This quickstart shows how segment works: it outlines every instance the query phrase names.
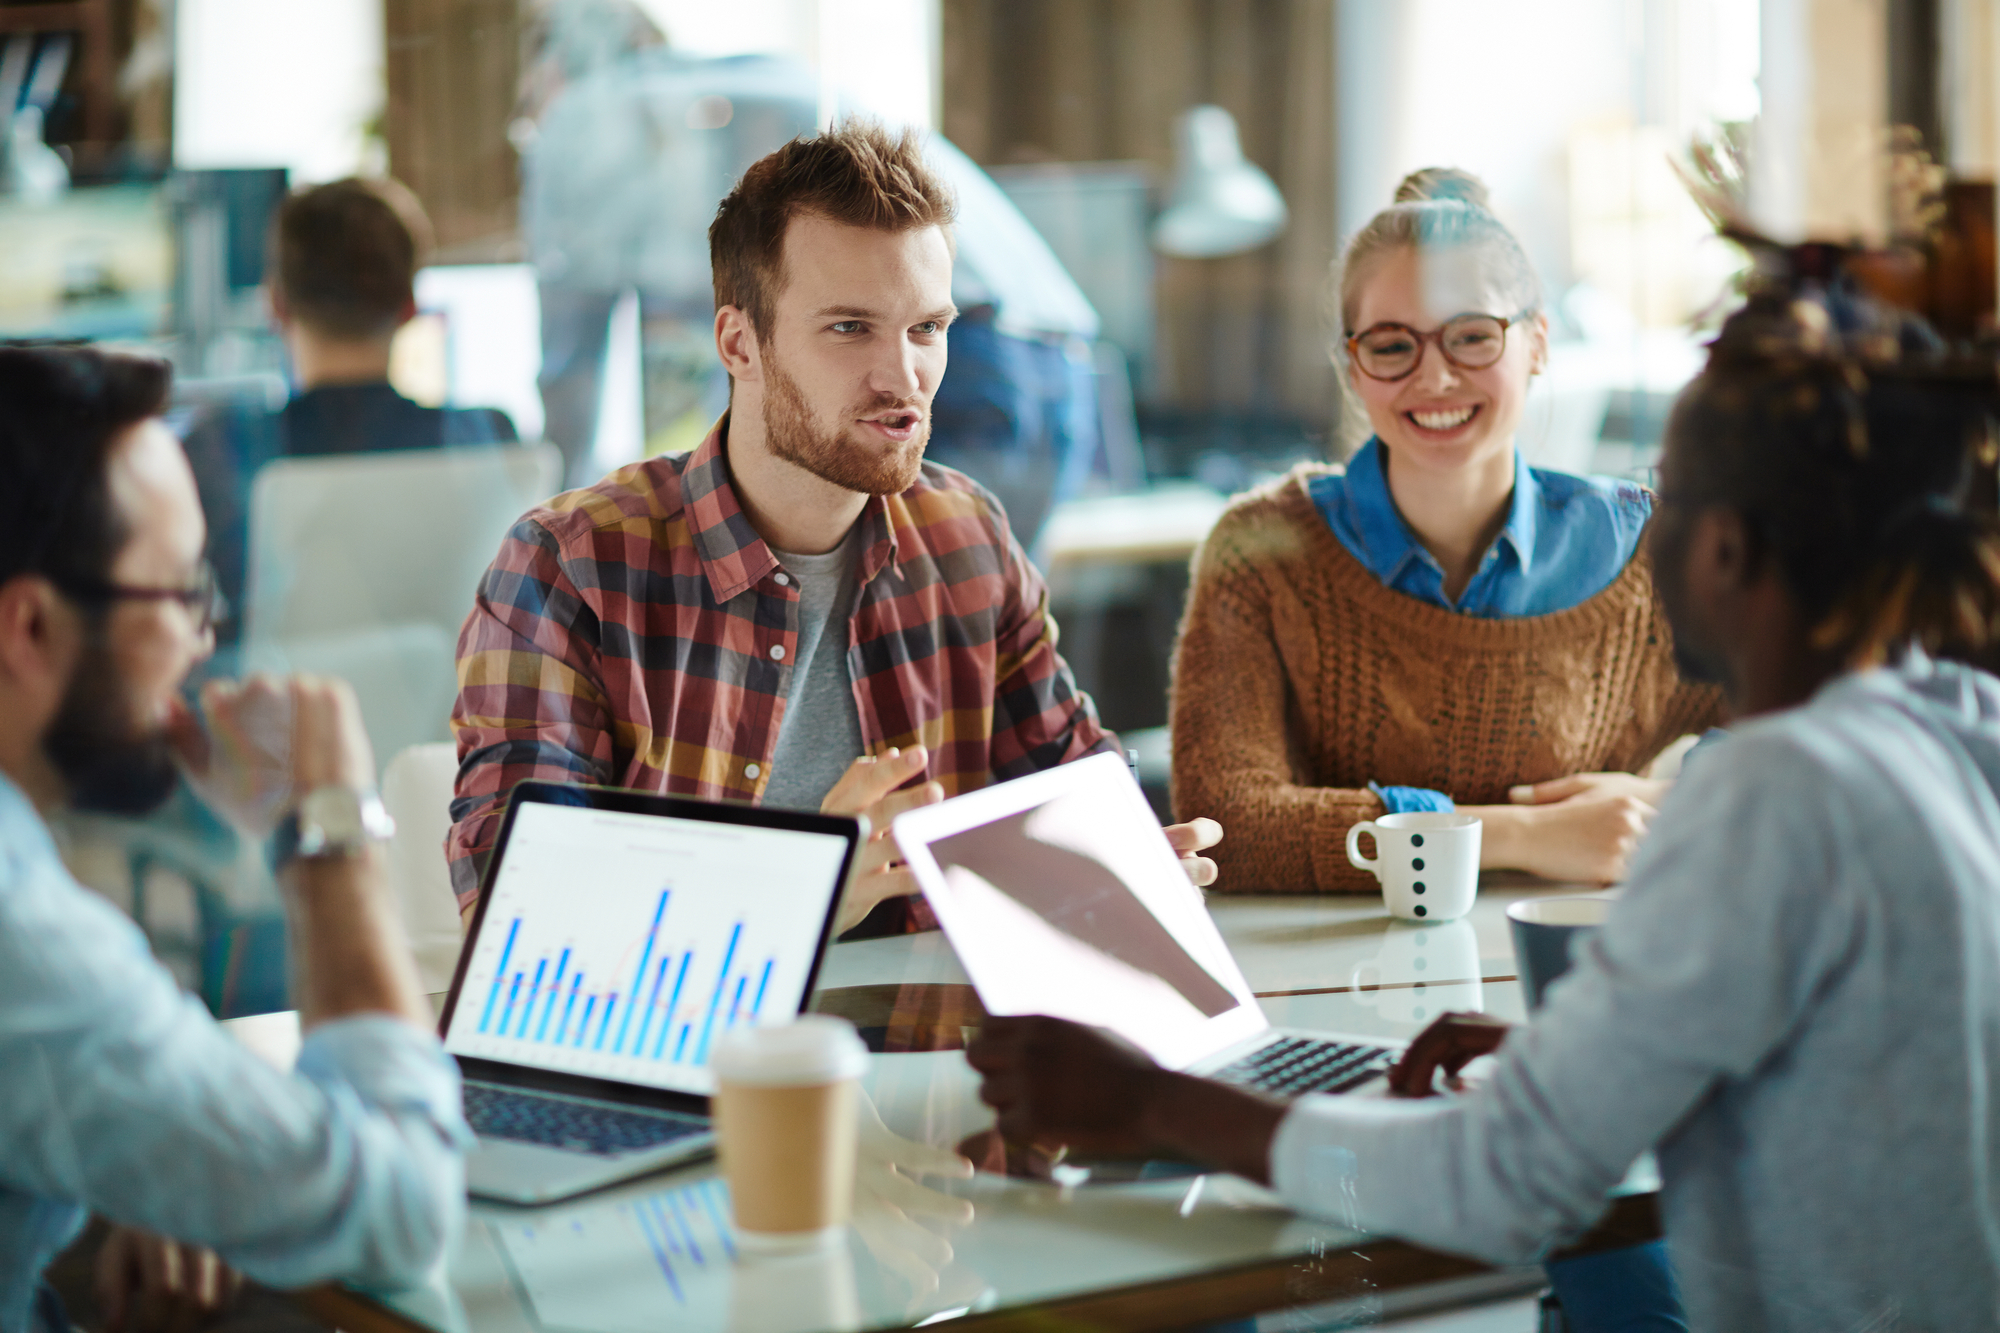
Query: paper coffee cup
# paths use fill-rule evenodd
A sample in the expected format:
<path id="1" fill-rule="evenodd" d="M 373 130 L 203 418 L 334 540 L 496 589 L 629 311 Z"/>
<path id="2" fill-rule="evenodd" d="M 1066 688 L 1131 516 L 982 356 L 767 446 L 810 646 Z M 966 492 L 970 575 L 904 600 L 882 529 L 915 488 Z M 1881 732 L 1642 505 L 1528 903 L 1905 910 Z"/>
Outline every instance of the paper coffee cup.
<path id="1" fill-rule="evenodd" d="M 855 1173 L 857 1087 L 868 1061 L 866 1049 L 850 1023 L 830 1016 L 810 1015 L 789 1024 L 739 1030 L 720 1040 L 710 1060 L 718 1084 L 713 1104 L 721 1166 L 728 1183 L 739 1240 L 745 1250 L 793 1251 L 814 1249 L 838 1243 L 851 1212 Z"/>

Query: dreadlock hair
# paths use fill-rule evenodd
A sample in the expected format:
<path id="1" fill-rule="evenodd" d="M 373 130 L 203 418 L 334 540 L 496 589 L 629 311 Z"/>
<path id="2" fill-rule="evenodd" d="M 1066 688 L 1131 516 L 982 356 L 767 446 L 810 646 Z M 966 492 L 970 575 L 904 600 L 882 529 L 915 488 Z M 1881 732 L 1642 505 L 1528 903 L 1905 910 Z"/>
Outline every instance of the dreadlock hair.
<path id="1" fill-rule="evenodd" d="M 1695 507 L 1724 505 L 1744 515 L 1755 561 L 1774 560 L 1820 647 L 1858 668 L 1892 659 L 1914 643 L 1930 653 L 1992 669 L 2000 655 L 2000 487 L 1995 474 L 2000 455 L 2000 382 L 1992 359 L 1950 358 L 1916 330 L 1887 330 L 1879 306 L 1866 321 L 1853 318 L 1853 291 L 1800 293 L 1780 286 L 1757 294 L 1727 321 L 1704 370 L 1680 396 L 1666 426 L 1672 466 L 1664 501 Z M 1861 326 L 1869 331 L 1864 342 L 1840 331 Z"/>

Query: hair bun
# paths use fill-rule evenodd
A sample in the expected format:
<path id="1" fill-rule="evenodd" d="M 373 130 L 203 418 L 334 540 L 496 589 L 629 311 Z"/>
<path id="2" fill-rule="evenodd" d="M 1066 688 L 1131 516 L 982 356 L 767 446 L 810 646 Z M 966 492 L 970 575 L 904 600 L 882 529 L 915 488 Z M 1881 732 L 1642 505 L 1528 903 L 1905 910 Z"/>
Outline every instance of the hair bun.
<path id="1" fill-rule="evenodd" d="M 1454 200 L 1482 209 L 1490 208 L 1488 188 L 1479 177 L 1463 169 L 1447 167 L 1427 167 L 1411 172 L 1402 179 L 1394 195 L 1394 203 Z"/>

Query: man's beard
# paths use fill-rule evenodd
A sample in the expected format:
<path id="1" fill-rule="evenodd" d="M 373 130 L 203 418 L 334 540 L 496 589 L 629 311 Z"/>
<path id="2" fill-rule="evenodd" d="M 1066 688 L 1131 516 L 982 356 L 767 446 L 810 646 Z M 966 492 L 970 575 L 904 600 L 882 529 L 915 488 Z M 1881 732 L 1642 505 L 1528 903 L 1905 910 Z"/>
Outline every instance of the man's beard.
<path id="1" fill-rule="evenodd" d="M 910 441 L 893 444 L 885 454 L 872 444 L 850 437 L 845 429 L 829 435 L 815 419 L 797 383 L 765 351 L 766 385 L 762 416 L 771 453 L 842 489 L 869 495 L 893 495 L 908 489 L 918 478 L 929 431 L 927 417 Z M 912 401 L 885 396 L 847 416 L 901 409 L 917 410 Z"/>
<path id="2" fill-rule="evenodd" d="M 170 742 L 163 728 L 148 726 L 136 715 L 108 644 L 95 632 L 87 640 L 55 718 L 42 742 L 44 752 L 67 786 L 70 806 L 80 810 L 119 815 L 142 815 L 155 809 L 172 794 L 179 779 Z"/>

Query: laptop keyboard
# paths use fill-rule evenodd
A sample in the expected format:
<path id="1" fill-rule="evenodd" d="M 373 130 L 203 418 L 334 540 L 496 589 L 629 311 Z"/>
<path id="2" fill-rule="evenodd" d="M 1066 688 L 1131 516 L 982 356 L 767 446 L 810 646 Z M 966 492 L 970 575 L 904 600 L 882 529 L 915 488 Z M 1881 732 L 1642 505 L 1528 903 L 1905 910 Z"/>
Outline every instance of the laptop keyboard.
<path id="1" fill-rule="evenodd" d="M 1272 1042 L 1216 1072 L 1215 1078 L 1278 1094 L 1336 1093 L 1350 1090 L 1392 1066 L 1398 1053 L 1390 1048 L 1290 1036 Z"/>
<path id="2" fill-rule="evenodd" d="M 467 1122 L 481 1136 L 604 1156 L 646 1149 L 710 1130 L 708 1121 L 662 1112 L 627 1109 L 469 1082 L 463 1086 Z"/>

